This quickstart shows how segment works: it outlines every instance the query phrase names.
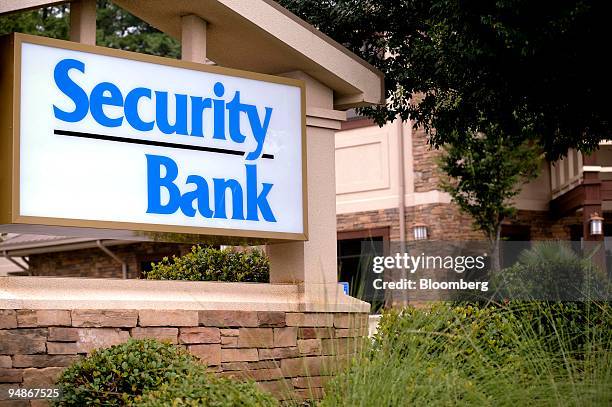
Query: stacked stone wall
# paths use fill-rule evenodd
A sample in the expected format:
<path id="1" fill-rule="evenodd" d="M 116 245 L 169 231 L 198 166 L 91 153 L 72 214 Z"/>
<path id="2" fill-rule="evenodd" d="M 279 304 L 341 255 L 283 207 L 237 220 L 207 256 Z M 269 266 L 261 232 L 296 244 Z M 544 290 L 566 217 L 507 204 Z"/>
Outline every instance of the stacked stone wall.
<path id="1" fill-rule="evenodd" d="M 0 406 L 32 406 L 47 405 L 47 400 L 23 401 L 7 400 L 9 388 L 50 388 L 63 369 L 95 349 L 107 347 L 124 342 L 131 338 L 154 338 L 184 347 L 209 366 L 210 370 L 220 375 L 241 379 L 251 379 L 281 400 L 319 398 L 323 396 L 324 386 L 333 374 L 348 364 L 353 355 L 361 349 L 368 332 L 368 313 L 309 313 L 269 311 L 120 310 L 40 310 L 0 309 Z"/>

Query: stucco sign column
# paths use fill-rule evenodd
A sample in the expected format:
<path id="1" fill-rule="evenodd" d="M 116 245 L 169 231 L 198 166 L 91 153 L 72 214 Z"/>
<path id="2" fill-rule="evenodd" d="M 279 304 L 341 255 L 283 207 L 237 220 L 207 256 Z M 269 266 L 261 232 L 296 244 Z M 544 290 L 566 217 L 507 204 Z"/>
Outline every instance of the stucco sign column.
<path id="1" fill-rule="evenodd" d="M 77 0 L 70 3 L 70 40 L 76 42 L 92 45 L 96 45 L 96 0 Z"/>
<path id="2" fill-rule="evenodd" d="M 308 184 L 307 195 L 309 212 L 308 221 L 309 241 L 269 245 L 269 251 L 271 266 L 271 284 L 299 284 L 309 302 L 320 303 L 339 301 L 340 296 L 337 277 L 337 267 L 335 187 L 335 152 L 334 139 L 335 131 L 340 128 L 340 122 L 345 119 L 345 113 L 333 110 L 333 91 L 303 72 L 293 72 L 283 75 L 304 81 L 306 85 L 307 125 L 306 143 L 307 147 L 307 174 Z"/>
<path id="3" fill-rule="evenodd" d="M 186 61 L 201 63 L 206 63 L 206 32 L 207 26 L 206 21 L 195 15 L 190 14 L 181 17 L 181 58 Z"/>

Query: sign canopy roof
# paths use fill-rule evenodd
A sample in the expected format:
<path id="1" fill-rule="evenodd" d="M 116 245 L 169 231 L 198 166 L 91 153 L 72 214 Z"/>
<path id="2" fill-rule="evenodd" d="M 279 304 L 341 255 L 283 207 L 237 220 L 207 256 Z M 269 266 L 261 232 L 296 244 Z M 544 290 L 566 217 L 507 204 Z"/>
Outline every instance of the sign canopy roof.
<path id="1" fill-rule="evenodd" d="M 160 30 L 177 39 L 181 38 L 181 17 L 190 14 L 197 15 L 207 22 L 207 57 L 221 66 L 270 74 L 280 74 L 293 71 L 303 71 L 334 91 L 334 104 L 337 109 L 384 103 L 384 85 L 382 73 L 330 38 L 271 0 L 113 0 L 116 4 Z M 60 3 L 56 1 L 42 0 L 3 0 L 0 4 L 0 14 Z"/>

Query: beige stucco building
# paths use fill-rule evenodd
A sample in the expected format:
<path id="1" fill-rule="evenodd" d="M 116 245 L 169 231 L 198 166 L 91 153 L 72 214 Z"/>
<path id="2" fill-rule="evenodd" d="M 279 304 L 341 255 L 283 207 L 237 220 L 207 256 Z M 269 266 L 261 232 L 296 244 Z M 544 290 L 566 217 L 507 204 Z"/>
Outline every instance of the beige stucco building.
<path id="1" fill-rule="evenodd" d="M 426 226 L 428 240 L 461 240 L 482 239 L 483 235 L 472 228 L 471 219 L 457 210 L 449 195 L 441 190 L 436 158 L 441 153 L 429 147 L 422 129 L 414 129 L 411 122 L 403 123 L 397 120 L 380 128 L 367 118 L 351 117 L 336 134 L 336 201 L 338 236 L 339 241 L 361 238 L 369 236 L 396 241 L 403 239 L 414 240 L 414 225 Z M 600 236 L 591 236 L 588 230 L 591 213 L 604 214 L 604 232 L 608 232 L 608 212 L 612 207 L 610 188 L 612 180 L 612 146 L 603 142 L 598 151 L 587 158 L 572 149 L 563 160 L 553 163 L 542 160 L 539 177 L 525 185 L 514 203 L 518 211 L 516 218 L 505 220 L 501 236 L 511 240 L 599 240 Z"/>
<path id="2" fill-rule="evenodd" d="M 363 251 L 373 248 L 382 255 L 402 248 L 397 242 L 415 240 L 416 233 L 426 230 L 426 238 L 432 241 L 450 241 L 483 240 L 484 235 L 473 228 L 471 218 L 460 212 L 447 193 L 441 191 L 437 157 L 441 153 L 429 147 L 424 132 L 420 129 L 414 129 L 411 122 L 403 123 L 397 120 L 380 127 L 368 119 L 352 115 L 336 134 L 336 191 L 338 270 L 339 280 L 349 282 L 350 294 L 367 298 L 359 292 L 365 278 L 371 278 L 364 270 Z M 571 241 L 570 245 L 577 251 L 590 247 L 585 245 L 584 241 L 603 241 L 604 248 L 597 257 L 610 273 L 612 269 L 612 192 L 612 144 L 602 143 L 597 151 L 588 157 L 571 149 L 565 158 L 554 163 L 542 160 L 539 176 L 524 186 L 515 200 L 516 216 L 503 222 L 501 234 L 503 240 L 516 242 L 501 244 L 501 267 L 509 266 L 517 260 L 520 252 L 532 245 L 527 241 L 556 240 Z M 603 217 L 601 234 L 592 234 L 590 229 L 592 218 Z"/>

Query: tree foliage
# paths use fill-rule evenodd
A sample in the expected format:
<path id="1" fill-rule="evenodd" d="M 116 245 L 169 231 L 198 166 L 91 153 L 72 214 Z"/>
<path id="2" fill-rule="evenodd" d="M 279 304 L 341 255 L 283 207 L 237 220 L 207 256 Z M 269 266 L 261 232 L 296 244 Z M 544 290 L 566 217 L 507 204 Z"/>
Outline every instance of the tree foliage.
<path id="1" fill-rule="evenodd" d="M 137 52 L 173 58 L 180 58 L 180 43 L 107 0 L 97 0 L 97 28 L 96 39 L 97 45 Z M 0 35 L 16 32 L 39 35 L 60 39 L 69 39 L 69 19 L 70 9 L 68 5 L 59 5 L 42 8 L 32 11 L 17 13 L 0 17 Z"/>
<path id="2" fill-rule="evenodd" d="M 443 188 L 461 208 L 472 216 L 480 229 L 488 236 L 494 238 L 498 233 L 498 226 L 504 218 L 513 215 L 515 210 L 510 202 L 520 191 L 522 184 L 534 178 L 537 173 L 539 161 L 536 148 L 528 143 L 516 144 L 499 136 L 497 128 L 491 128 L 488 133 L 471 134 L 463 143 L 448 145 L 441 160 L 441 169 L 451 178 L 442 183 Z"/>
<path id="3" fill-rule="evenodd" d="M 525 140 L 537 140 L 549 159 L 555 159 L 573 147 L 587 152 L 611 134 L 610 111 L 606 103 L 611 89 L 610 63 L 603 53 L 609 36 L 607 26 L 610 14 L 605 0 L 584 1 L 580 0 L 401 0 L 389 1 L 367 0 L 279 0 L 280 3 L 385 72 L 387 105 L 362 110 L 381 124 L 399 117 L 405 120 L 410 117 L 427 130 L 431 144 L 436 147 L 470 138 L 470 134 L 492 124 L 498 126 L 503 134 L 517 144 Z"/>
<path id="4" fill-rule="evenodd" d="M 568 146 L 588 150 L 609 134 L 609 110 L 606 101 L 610 83 L 606 62 L 600 59 L 602 43 L 606 37 L 603 1 L 566 0 L 533 2 L 526 0 L 404 0 L 388 1 L 366 0 L 279 0 L 282 4 L 382 70 L 386 74 L 387 105 L 361 110 L 381 124 L 398 116 L 405 121 L 409 117 L 427 130 L 431 144 L 436 147 L 446 146 L 447 153 L 442 168 L 454 181 L 446 183 L 445 188 L 464 211 L 472 215 L 476 225 L 491 239 L 498 234 L 501 221 L 513 211 L 509 201 L 519 192 L 518 186 L 533 176 L 538 165 L 527 160 L 535 157 L 529 140 L 535 140 L 552 159 L 564 154 Z M 104 46 L 176 58 L 180 55 L 180 43 L 106 0 L 97 0 L 97 44 Z M 0 34 L 16 31 L 67 39 L 69 30 L 69 5 L 58 5 L 37 10 L 0 17 Z"/>
<path id="5" fill-rule="evenodd" d="M 518 195 L 523 184 L 536 177 L 539 167 L 539 149 L 530 142 L 519 142 L 505 137 L 498 126 L 490 125 L 481 132 L 468 134 L 462 141 L 447 145 L 440 161 L 440 167 L 447 176 L 442 183 L 442 188 L 451 195 L 452 199 L 462 211 L 470 215 L 476 228 L 482 231 L 492 245 L 492 266 L 496 271 L 499 267 L 499 260 L 497 256 L 502 221 L 515 213 L 512 199 Z"/>
<path id="6" fill-rule="evenodd" d="M 103 46 L 125 50 L 173 58 L 179 58 L 181 49 L 180 42 L 154 28 L 128 12 L 115 5 L 108 0 L 98 0 L 97 10 L 97 44 Z"/>
<path id="7" fill-rule="evenodd" d="M 9 34 L 13 32 L 18 32 L 60 39 L 67 39 L 69 35 L 69 7 L 64 4 L 56 6 L 46 7 L 35 10 L 0 16 L 0 35 Z"/>
<path id="8" fill-rule="evenodd" d="M 399 117 L 406 120 L 409 116 L 428 131 L 430 143 L 436 147 L 462 139 L 490 124 L 499 126 L 505 136 L 519 141 L 536 140 L 550 159 L 556 159 L 570 148 L 589 151 L 612 132 L 607 97 L 611 90 L 610 63 L 604 52 L 608 41 L 607 23 L 610 15 L 606 0 L 544 0 L 536 2 L 527 0 L 401 0 L 389 1 L 367 0 L 279 0 L 280 3 L 383 71 L 388 101 L 386 105 L 362 110 L 381 124 Z M 98 45 L 176 58 L 180 55 L 180 44 L 107 0 L 98 0 Z M 0 35 L 16 31 L 66 39 L 69 33 L 69 5 L 60 5 L 0 17 Z"/>

